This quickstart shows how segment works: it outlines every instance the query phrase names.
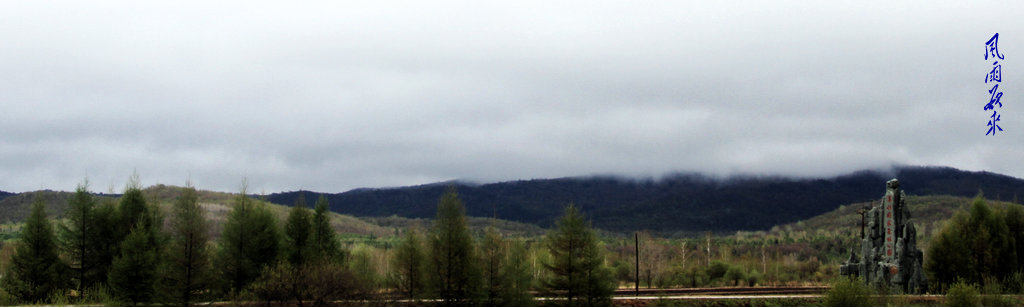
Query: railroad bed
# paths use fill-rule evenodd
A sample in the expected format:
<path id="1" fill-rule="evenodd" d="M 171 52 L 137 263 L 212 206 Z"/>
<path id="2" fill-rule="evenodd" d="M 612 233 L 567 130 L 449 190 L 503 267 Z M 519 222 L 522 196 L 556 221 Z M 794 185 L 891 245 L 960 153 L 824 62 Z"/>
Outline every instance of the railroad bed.
<path id="1" fill-rule="evenodd" d="M 638 292 L 633 289 L 617 289 L 613 295 L 617 297 L 624 296 L 684 296 L 688 295 L 703 296 L 728 296 L 732 295 L 741 296 L 776 295 L 824 294 L 829 288 L 824 286 L 808 286 L 804 287 L 788 286 L 784 287 L 731 287 L 709 288 L 689 288 L 667 289 L 645 289 L 641 288 Z"/>

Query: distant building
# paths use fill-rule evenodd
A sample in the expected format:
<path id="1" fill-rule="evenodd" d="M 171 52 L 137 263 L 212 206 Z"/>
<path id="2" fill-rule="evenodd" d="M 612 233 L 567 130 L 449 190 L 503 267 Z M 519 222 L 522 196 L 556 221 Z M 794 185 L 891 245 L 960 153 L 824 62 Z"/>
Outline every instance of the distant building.
<path id="1" fill-rule="evenodd" d="M 871 206 L 869 210 L 862 212 L 861 257 L 857 257 L 857 253 L 852 252 L 849 260 L 840 267 L 840 275 L 859 276 L 867 283 L 876 287 L 886 287 L 906 293 L 923 293 L 927 288 L 927 281 L 923 271 L 923 252 L 916 247 L 916 230 L 912 222 L 904 193 L 900 188 L 898 179 L 891 179 L 886 184 L 886 192 L 878 206 Z"/>

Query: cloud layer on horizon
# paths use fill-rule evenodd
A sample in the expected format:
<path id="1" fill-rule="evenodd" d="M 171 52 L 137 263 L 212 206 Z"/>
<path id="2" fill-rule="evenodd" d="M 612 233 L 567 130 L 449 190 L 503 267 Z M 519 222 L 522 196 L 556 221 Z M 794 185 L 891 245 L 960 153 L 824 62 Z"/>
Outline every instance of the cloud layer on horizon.
<path id="1" fill-rule="evenodd" d="M 135 169 L 145 183 L 181 184 L 189 178 L 201 188 L 234 192 L 244 177 L 254 192 L 302 189 L 335 192 L 361 187 L 412 185 L 452 179 L 492 181 L 598 174 L 652 176 L 679 171 L 696 171 L 714 175 L 753 174 L 824 176 L 894 164 L 943 165 L 1024 177 L 1024 167 L 1015 161 L 1024 153 L 1015 92 L 1024 92 L 1016 70 L 1024 70 L 1022 35 L 1021 3 L 929 3 L 931 7 L 879 2 L 853 5 L 777 3 L 737 7 L 719 3 L 522 2 L 506 5 L 455 2 L 319 3 L 301 7 L 259 2 L 92 3 L 44 2 L 4 3 L 0 15 L 0 101 L 4 110 L 0 116 L 0 190 L 22 191 L 46 188 L 69 190 L 87 176 L 96 190 L 119 189 Z M 1003 135 L 985 137 L 987 88 L 982 79 L 991 65 L 983 57 L 984 42 L 995 32 L 1001 32 L 1000 48 L 1005 54 Z"/>

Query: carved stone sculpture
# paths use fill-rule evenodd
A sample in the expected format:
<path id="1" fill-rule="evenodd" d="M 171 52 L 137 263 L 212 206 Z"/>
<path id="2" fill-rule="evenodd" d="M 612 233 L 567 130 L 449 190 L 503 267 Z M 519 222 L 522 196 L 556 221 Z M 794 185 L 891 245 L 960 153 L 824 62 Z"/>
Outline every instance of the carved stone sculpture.
<path id="1" fill-rule="evenodd" d="M 864 213 L 866 219 L 861 239 L 861 258 L 852 251 L 850 259 L 840 267 L 840 275 L 859 276 L 867 283 L 875 287 L 884 287 L 906 293 L 923 293 L 927 288 L 927 282 L 922 271 L 923 253 L 916 247 L 916 230 L 912 222 L 904 193 L 900 188 L 898 179 L 891 179 L 886 184 L 887 188 L 881 202 Z"/>

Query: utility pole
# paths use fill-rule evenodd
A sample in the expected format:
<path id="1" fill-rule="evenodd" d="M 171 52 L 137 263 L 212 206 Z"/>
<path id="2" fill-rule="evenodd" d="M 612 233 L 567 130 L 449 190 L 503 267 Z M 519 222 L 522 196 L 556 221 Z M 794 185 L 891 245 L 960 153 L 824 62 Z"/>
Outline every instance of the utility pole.
<path id="1" fill-rule="evenodd" d="M 861 239 L 865 238 L 865 233 L 866 215 L 867 213 L 873 205 L 873 200 L 872 202 L 869 206 L 864 207 L 857 211 L 861 216 L 862 217 L 861 224 Z"/>

